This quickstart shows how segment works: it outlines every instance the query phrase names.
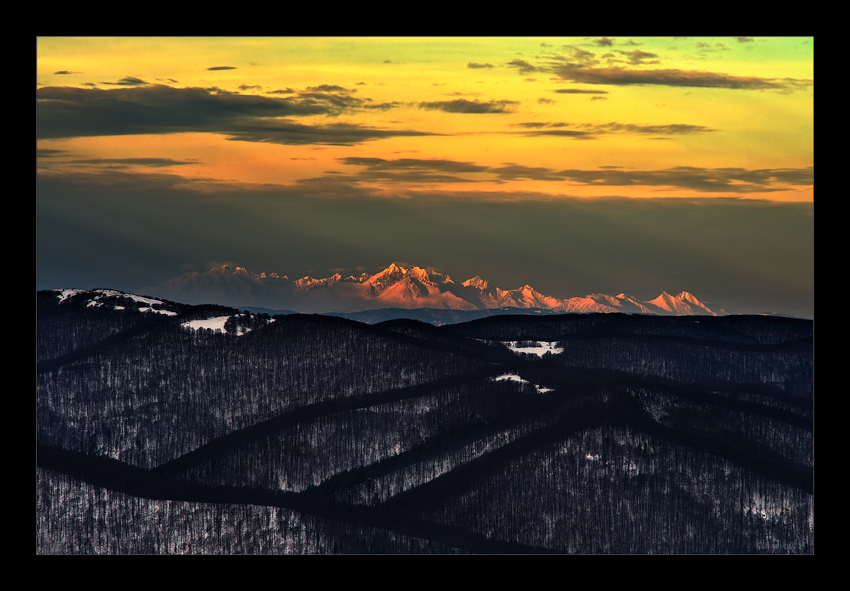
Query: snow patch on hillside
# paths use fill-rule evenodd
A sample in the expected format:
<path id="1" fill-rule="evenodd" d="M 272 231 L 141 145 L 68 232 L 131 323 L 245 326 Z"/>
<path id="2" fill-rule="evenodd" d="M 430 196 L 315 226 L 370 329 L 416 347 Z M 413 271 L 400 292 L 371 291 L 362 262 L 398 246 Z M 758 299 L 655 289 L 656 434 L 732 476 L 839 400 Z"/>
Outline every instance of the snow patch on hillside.
<path id="1" fill-rule="evenodd" d="M 503 344 L 515 353 L 521 353 L 537 355 L 542 358 L 547 353 L 557 354 L 564 350 L 557 346 L 555 341 L 504 341 Z"/>
<path id="2" fill-rule="evenodd" d="M 79 289 L 60 289 L 57 290 L 60 303 L 64 302 L 64 301 L 73 296 L 84 291 Z"/>
<path id="3" fill-rule="evenodd" d="M 230 317 L 228 316 L 221 316 L 217 317 L 190 321 L 181 324 L 181 326 L 192 330 L 207 329 L 223 333 L 227 332 L 224 326 L 226 322 Z"/>
<path id="4" fill-rule="evenodd" d="M 506 373 L 491 379 L 495 381 L 507 380 L 520 382 L 522 384 L 529 384 L 530 382 L 522 378 L 516 373 Z M 538 393 L 544 393 L 553 391 L 553 389 L 546 387 L 538 385 L 534 385 L 534 386 Z"/>
<path id="5" fill-rule="evenodd" d="M 209 318 L 189 321 L 182 323 L 181 327 L 197 331 L 201 329 L 205 329 L 224 334 L 229 332 L 225 327 L 226 323 L 232 316 L 219 316 Z M 252 330 L 250 327 L 238 326 L 236 331 L 232 334 L 239 336 L 245 335 Z M 269 319 L 267 324 L 273 323 L 275 319 Z"/>

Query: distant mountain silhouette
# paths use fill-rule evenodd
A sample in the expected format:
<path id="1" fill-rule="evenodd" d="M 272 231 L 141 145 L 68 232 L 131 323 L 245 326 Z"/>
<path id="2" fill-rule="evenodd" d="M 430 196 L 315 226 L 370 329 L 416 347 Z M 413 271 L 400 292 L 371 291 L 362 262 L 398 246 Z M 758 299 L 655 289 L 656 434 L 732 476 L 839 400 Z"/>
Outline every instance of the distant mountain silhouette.
<path id="1" fill-rule="evenodd" d="M 339 273 L 323 279 L 308 277 L 293 280 L 276 274 L 256 274 L 238 266 L 222 265 L 203 272 L 191 272 L 171 279 L 157 286 L 141 288 L 140 293 L 192 304 L 211 303 L 233 306 L 249 306 L 314 313 L 337 312 L 355 312 L 390 308 L 470 311 L 506 308 L 549 310 L 560 313 L 572 312 L 579 313 L 623 313 L 673 315 L 725 315 L 725 310 L 711 308 L 686 291 L 674 296 L 663 292 L 654 300 L 642 301 L 623 293 L 616 296 L 597 294 L 561 299 L 544 295 L 528 285 L 514 289 L 503 289 L 491 286 L 478 276 L 460 283 L 437 271 L 414 266 L 404 266 L 394 263 L 377 274 L 343 277 Z"/>

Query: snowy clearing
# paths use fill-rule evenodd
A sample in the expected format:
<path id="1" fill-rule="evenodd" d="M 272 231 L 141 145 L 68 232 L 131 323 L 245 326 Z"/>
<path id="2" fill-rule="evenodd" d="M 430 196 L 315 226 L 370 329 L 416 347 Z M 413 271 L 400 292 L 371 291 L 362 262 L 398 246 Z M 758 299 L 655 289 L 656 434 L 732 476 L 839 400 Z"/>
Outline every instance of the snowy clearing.
<path id="1" fill-rule="evenodd" d="M 181 324 L 182 327 L 189 328 L 195 330 L 204 329 L 208 329 L 219 332 L 225 333 L 227 332 L 224 327 L 225 323 L 229 318 L 229 316 L 221 316 L 205 319 L 189 321 Z"/>
<path id="2" fill-rule="evenodd" d="M 557 354 L 564 350 L 557 346 L 557 341 L 504 341 L 503 344 L 511 350 L 516 353 L 534 354 L 542 358 L 547 353 Z"/>
<path id="3" fill-rule="evenodd" d="M 225 324 L 231 316 L 220 316 L 206 319 L 195 320 L 182 323 L 181 326 L 192 330 L 207 329 L 226 334 L 229 332 L 225 329 Z M 253 329 L 247 327 L 239 326 L 234 334 L 238 337 L 246 334 Z M 273 319 L 268 322 L 273 321 Z"/>
<path id="4" fill-rule="evenodd" d="M 526 380 L 522 378 L 517 374 L 513 373 L 509 373 L 507 374 L 503 374 L 494 378 L 492 378 L 494 381 L 507 380 L 515 381 L 526 384 L 531 383 Z M 553 389 L 538 385 L 534 385 L 534 386 L 538 393 L 544 393 L 553 391 Z"/>

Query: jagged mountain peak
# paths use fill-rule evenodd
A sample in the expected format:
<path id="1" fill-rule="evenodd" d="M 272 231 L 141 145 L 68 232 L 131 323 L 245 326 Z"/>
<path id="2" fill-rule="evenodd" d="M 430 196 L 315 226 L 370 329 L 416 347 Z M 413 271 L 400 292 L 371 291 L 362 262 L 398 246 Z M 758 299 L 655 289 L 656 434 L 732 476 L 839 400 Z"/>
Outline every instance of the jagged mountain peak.
<path id="1" fill-rule="evenodd" d="M 475 287 L 479 289 L 484 290 L 488 288 L 489 283 L 478 275 L 476 276 L 463 282 L 462 285 L 466 287 Z"/>
<path id="2" fill-rule="evenodd" d="M 294 280 L 275 273 L 255 274 L 243 267 L 228 263 L 213 268 L 203 273 L 193 272 L 172 279 L 154 288 L 143 288 L 143 293 L 189 303 L 216 303 L 233 306 L 249 305 L 306 312 L 335 312 L 397 308 L 431 308 L 461 310 L 492 309 L 508 307 L 584 313 L 603 312 L 674 315 L 711 315 L 726 314 L 721 309 L 716 313 L 689 292 L 683 290 L 675 297 L 664 291 L 653 300 L 643 301 L 624 293 L 614 296 L 596 293 L 582 297 L 562 299 L 542 294 L 528 283 L 516 289 L 505 290 L 492 286 L 478 275 L 458 285 L 448 275 L 431 268 L 393 262 L 385 268 L 373 274 L 362 272 L 359 277 L 352 275 L 344 278 L 339 272 L 323 279 L 307 276 Z"/>
<path id="3" fill-rule="evenodd" d="M 685 291 L 680 292 L 678 296 L 673 296 L 663 290 L 662 293 L 656 298 L 645 303 L 647 303 L 667 312 L 680 315 L 718 315 L 718 313 L 714 312 L 690 293 Z"/>

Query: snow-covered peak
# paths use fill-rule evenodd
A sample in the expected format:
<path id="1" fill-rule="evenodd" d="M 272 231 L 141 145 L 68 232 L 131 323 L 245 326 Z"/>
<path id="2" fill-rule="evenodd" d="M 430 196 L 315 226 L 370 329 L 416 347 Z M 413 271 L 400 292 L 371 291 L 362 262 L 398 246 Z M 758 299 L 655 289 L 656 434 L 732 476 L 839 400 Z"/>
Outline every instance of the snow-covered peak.
<path id="1" fill-rule="evenodd" d="M 380 307 L 474 309 L 488 309 L 510 307 L 582 313 L 629 313 L 673 315 L 716 314 L 692 294 L 683 290 L 675 297 L 665 291 L 653 300 L 643 301 L 623 292 L 615 296 L 596 293 L 582 297 L 559 298 L 542 294 L 529 284 L 508 291 L 492 285 L 477 275 L 463 282 L 463 290 L 449 276 L 430 268 L 394 262 L 375 274 L 363 273 L 344 278 L 338 273 L 323 279 L 306 276 L 294 281 L 274 273 L 255 274 L 242 267 L 229 264 L 220 265 L 204 273 L 188 273 L 152 288 L 144 288 L 144 293 L 189 303 L 217 303 L 236 306 L 250 305 L 313 312 L 322 312 Z M 72 297 L 69 290 L 63 297 Z"/>
<path id="2" fill-rule="evenodd" d="M 431 280 L 428 270 L 416 266 L 407 272 L 410 276 L 423 281 L 430 282 Z"/>
<path id="3" fill-rule="evenodd" d="M 658 297 L 646 303 L 670 313 L 681 315 L 717 315 L 703 304 L 694 296 L 688 292 L 682 291 L 679 295 L 675 297 L 664 291 Z"/>
<path id="4" fill-rule="evenodd" d="M 682 291 L 677 297 L 677 299 L 690 302 L 698 305 L 702 305 L 697 298 L 690 293 L 686 291 Z"/>
<path id="5" fill-rule="evenodd" d="M 476 275 L 476 276 L 463 282 L 462 286 L 470 287 L 474 287 L 479 289 L 484 290 L 488 288 L 488 282 L 480 277 L 481 276 Z"/>
<path id="6" fill-rule="evenodd" d="M 307 287 L 313 285 L 319 281 L 309 276 L 306 276 L 302 278 L 294 281 L 296 287 L 300 288 Z"/>
<path id="7" fill-rule="evenodd" d="M 268 273 L 262 272 L 259 276 L 260 279 L 277 279 L 288 280 L 288 276 L 281 276 L 274 272 Z"/>

